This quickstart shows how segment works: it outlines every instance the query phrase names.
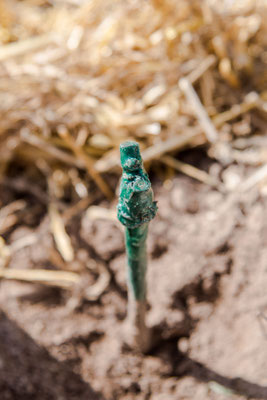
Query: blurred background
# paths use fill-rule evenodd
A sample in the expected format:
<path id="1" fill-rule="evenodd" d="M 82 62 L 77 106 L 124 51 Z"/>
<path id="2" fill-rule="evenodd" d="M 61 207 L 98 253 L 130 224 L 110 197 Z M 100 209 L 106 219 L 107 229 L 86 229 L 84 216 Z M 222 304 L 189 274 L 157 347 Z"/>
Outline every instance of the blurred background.
<path id="1" fill-rule="evenodd" d="M 5 371 L 0 380 L 2 399 L 87 399 L 91 398 L 122 399 L 223 399 L 267 399 L 266 352 L 267 319 L 266 272 L 267 139 L 266 134 L 267 88 L 267 9 L 265 0 L 100 0 L 1 0 L 0 6 L 0 298 L 2 327 L 0 353 Z M 154 354 L 144 357 L 121 349 L 115 340 L 126 312 L 123 230 L 116 220 L 116 206 L 120 173 L 119 144 L 128 139 L 138 141 L 159 205 L 159 215 L 152 224 L 148 247 L 151 260 L 149 280 L 150 324 L 162 326 L 163 341 Z M 16 355 L 10 355 L 9 348 L 15 348 Z M 54 385 L 54 371 L 59 376 Z"/>

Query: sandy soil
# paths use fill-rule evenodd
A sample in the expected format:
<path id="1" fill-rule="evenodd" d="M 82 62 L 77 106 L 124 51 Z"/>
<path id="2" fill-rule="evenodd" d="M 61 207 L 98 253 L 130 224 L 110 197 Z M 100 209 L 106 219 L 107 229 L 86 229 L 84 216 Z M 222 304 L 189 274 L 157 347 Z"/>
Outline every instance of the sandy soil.
<path id="1" fill-rule="evenodd" d="M 150 353 L 144 356 L 122 344 L 122 334 L 127 302 L 125 278 L 123 234 L 118 224 L 110 219 L 93 221 L 85 214 L 72 218 L 67 227 L 76 251 L 76 261 L 72 267 L 79 270 L 81 264 L 88 263 L 84 275 L 85 287 L 71 292 L 39 285 L 2 281 L 0 295 L 0 387 L 1 399 L 63 399 L 150 400 L 267 399 L 267 300 L 267 222 L 266 217 L 267 199 L 253 190 L 237 198 L 228 199 L 224 194 L 179 175 L 168 188 L 155 183 L 156 198 L 159 202 L 159 214 L 151 224 L 148 247 L 150 256 L 148 275 L 149 324 L 160 329 L 162 339 Z M 10 267 L 23 268 L 55 267 L 51 257 L 52 240 L 43 208 L 33 207 L 35 215 L 9 231 L 5 238 L 9 244 L 34 230 L 39 237 L 38 243 L 20 250 L 12 258 Z M 107 271 L 111 278 L 109 285 L 99 297 L 90 300 L 84 296 L 86 284 L 91 285 L 99 279 L 99 265 Z M 8 192 L 0 191 L 4 202 L 9 199 Z"/>

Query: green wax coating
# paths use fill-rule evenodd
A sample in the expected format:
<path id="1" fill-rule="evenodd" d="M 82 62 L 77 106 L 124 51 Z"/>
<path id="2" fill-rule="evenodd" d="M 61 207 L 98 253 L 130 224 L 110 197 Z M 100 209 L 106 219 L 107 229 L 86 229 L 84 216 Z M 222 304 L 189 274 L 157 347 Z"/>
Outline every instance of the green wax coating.
<path id="1" fill-rule="evenodd" d="M 147 264 L 146 245 L 146 241 L 148 229 L 148 222 L 139 227 L 132 229 L 126 228 L 125 237 L 126 235 L 126 246 L 128 269 L 128 277 L 135 299 L 140 300 L 144 300 L 146 292 L 146 284 L 145 279 Z"/>
<path id="2" fill-rule="evenodd" d="M 118 209 L 118 219 L 126 228 L 126 249 L 128 261 L 128 273 L 130 284 L 136 300 L 142 300 L 145 296 L 146 251 L 146 240 L 148 228 L 148 222 L 155 217 L 157 209 L 156 203 L 153 199 L 153 193 L 148 176 L 144 169 L 138 143 L 130 141 L 121 144 L 120 148 L 121 162 L 123 173 L 120 185 L 120 191 Z"/>

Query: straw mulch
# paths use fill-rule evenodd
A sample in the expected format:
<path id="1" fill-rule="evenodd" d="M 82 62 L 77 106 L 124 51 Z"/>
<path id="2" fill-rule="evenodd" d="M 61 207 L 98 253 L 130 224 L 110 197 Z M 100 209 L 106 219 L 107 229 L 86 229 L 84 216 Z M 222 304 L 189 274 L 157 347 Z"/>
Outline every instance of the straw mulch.
<path id="1" fill-rule="evenodd" d="M 18 160 L 28 166 L 35 165 L 40 158 L 54 168 L 59 162 L 66 172 L 66 166 L 87 170 L 107 197 L 111 194 L 100 173 L 109 171 L 117 162 L 119 143 L 128 138 L 138 140 L 143 149 L 150 148 L 150 152 L 144 153 L 145 161 L 157 158 L 162 154 L 189 144 L 193 146 L 205 142 L 215 143 L 213 154 L 223 157 L 219 150 L 235 138 L 262 134 L 264 130 L 264 116 L 266 96 L 264 66 L 266 59 L 266 35 L 264 15 L 264 2 L 226 2 L 182 1 L 116 1 L 33 0 L 24 2 L 7 1 L 1 3 L 0 48 L 0 101 L 1 175 L 5 173 L 11 164 Z M 258 163 L 264 161 L 259 156 Z"/>

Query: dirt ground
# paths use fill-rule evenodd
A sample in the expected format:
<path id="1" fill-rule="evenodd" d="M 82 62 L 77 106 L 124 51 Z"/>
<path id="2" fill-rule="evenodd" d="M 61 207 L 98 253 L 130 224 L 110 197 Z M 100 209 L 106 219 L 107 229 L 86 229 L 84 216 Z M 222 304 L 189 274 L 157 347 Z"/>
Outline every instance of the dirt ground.
<path id="1" fill-rule="evenodd" d="M 61 399 L 152 400 L 267 399 L 267 288 L 267 198 L 256 188 L 238 196 L 229 196 L 180 174 L 169 183 L 154 182 L 155 196 L 159 206 L 158 214 L 151 224 L 148 247 L 150 258 L 148 273 L 149 324 L 161 330 L 162 340 L 150 353 L 144 356 L 122 345 L 122 334 L 127 302 L 125 278 L 125 260 L 122 230 L 116 221 L 111 219 L 92 220 L 86 212 L 69 220 L 67 227 L 76 253 L 76 260 L 71 269 L 79 271 L 80 265 L 86 263 L 88 267 L 84 273 L 84 286 L 71 291 L 29 283 L 1 281 L 0 300 L 0 400 Z M 34 231 L 38 236 L 38 242 L 17 251 L 12 258 L 9 268 L 55 268 L 56 257 L 45 209 L 35 198 L 23 194 L 33 213 L 7 232 L 5 239 L 9 244 Z M 100 278 L 99 265 L 111 279 L 104 291 L 94 298 L 85 298 L 86 285 L 94 284 Z M 0 190 L 1 201 L 5 204 L 21 195 L 4 186 Z M 115 209 L 115 201 L 111 206 Z"/>

